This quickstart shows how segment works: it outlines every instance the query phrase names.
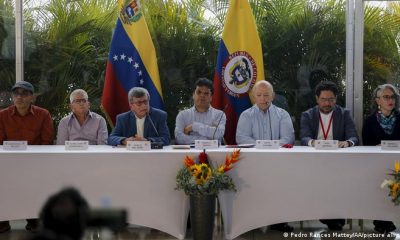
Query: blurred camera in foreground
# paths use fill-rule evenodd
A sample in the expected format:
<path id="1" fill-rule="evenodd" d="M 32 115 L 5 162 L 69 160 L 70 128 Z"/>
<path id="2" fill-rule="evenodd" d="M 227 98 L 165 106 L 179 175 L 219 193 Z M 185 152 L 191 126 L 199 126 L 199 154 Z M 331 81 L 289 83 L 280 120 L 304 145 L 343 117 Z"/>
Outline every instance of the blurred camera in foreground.
<path id="1" fill-rule="evenodd" d="M 64 239 L 77 240 L 81 239 L 87 227 L 88 228 L 106 228 L 115 231 L 120 230 L 126 226 L 127 214 L 126 210 L 122 209 L 107 208 L 101 209 L 90 209 L 89 205 L 79 192 L 79 191 L 73 188 L 66 188 L 53 195 L 47 200 L 42 209 L 40 214 L 40 218 L 42 225 L 42 230 L 36 237 L 32 238 L 36 240 L 43 239 Z"/>

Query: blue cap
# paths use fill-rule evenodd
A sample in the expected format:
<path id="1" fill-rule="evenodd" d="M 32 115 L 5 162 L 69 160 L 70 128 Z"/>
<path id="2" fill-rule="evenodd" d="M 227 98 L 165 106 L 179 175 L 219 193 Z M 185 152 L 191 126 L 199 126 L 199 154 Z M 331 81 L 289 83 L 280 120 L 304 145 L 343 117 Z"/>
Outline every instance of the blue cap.
<path id="1" fill-rule="evenodd" d="M 34 92 L 34 88 L 32 84 L 28 82 L 24 81 L 19 81 L 17 82 L 16 82 L 14 86 L 13 86 L 11 90 L 13 91 L 18 88 L 21 88 L 32 92 L 33 94 Z"/>

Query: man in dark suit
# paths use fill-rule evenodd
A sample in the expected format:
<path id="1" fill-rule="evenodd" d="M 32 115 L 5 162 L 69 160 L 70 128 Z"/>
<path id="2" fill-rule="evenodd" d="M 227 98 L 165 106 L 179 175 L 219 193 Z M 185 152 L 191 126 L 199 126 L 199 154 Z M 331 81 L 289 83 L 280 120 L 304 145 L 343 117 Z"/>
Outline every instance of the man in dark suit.
<path id="1" fill-rule="evenodd" d="M 126 145 L 128 141 L 150 141 L 153 143 L 160 143 L 164 145 L 169 145 L 170 141 L 170 135 L 167 123 L 167 114 L 163 111 L 149 106 L 150 95 L 145 88 L 135 87 L 128 92 L 128 100 L 131 111 L 126 112 L 118 115 L 116 121 L 116 125 L 108 139 L 108 145 Z"/>
<path id="2" fill-rule="evenodd" d="M 314 146 L 314 141 L 318 139 L 321 140 L 339 140 L 339 147 L 350 147 L 358 144 L 359 142 L 358 137 L 353 119 L 351 118 L 350 111 L 335 104 L 338 90 L 335 84 L 329 81 L 323 81 L 316 86 L 315 95 L 316 93 L 316 100 L 318 105 L 302 113 L 300 129 L 300 136 L 302 145 L 309 146 Z"/>
<path id="3" fill-rule="evenodd" d="M 343 148 L 358 145 L 359 141 L 354 122 L 348 110 L 336 105 L 336 99 L 338 92 L 337 86 L 333 82 L 327 81 L 322 81 L 317 85 L 315 90 L 316 100 L 318 105 L 302 113 L 300 127 L 300 137 L 302 145 L 313 147 L 315 140 L 339 140 L 339 147 Z M 345 219 L 330 219 L 326 220 L 321 220 L 322 223 L 327 224 L 329 229 L 334 230 L 342 230 L 342 228 L 345 223 Z"/>

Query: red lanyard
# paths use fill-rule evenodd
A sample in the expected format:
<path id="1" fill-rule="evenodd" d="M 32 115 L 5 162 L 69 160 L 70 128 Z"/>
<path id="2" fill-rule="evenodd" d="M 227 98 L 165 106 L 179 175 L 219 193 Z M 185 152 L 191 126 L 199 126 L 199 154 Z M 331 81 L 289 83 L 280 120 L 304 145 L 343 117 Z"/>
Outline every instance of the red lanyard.
<path id="1" fill-rule="evenodd" d="M 328 127 L 326 133 L 325 130 L 324 125 L 322 121 L 321 114 L 320 112 L 319 119 L 322 131 L 324 138 L 324 140 L 327 140 L 328 135 L 332 124 L 333 118 L 333 111 L 329 121 Z"/>

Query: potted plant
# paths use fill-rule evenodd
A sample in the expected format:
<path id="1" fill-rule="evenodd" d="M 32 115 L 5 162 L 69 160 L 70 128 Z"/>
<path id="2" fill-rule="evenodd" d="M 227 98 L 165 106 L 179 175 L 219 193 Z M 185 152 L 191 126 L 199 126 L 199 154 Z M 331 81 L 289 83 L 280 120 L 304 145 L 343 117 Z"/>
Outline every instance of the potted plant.
<path id="1" fill-rule="evenodd" d="M 197 162 L 190 156 L 186 156 L 184 160 L 184 165 L 178 172 L 176 178 L 176 190 L 183 190 L 186 194 L 190 196 L 190 217 L 193 235 L 194 240 L 208 240 L 212 239 L 215 213 L 215 200 L 218 193 L 223 190 L 237 191 L 232 179 L 227 173 L 239 159 L 240 153 L 240 148 L 227 155 L 226 158 L 225 163 L 214 168 L 209 162 L 207 153 L 204 151 L 199 154 Z"/>

